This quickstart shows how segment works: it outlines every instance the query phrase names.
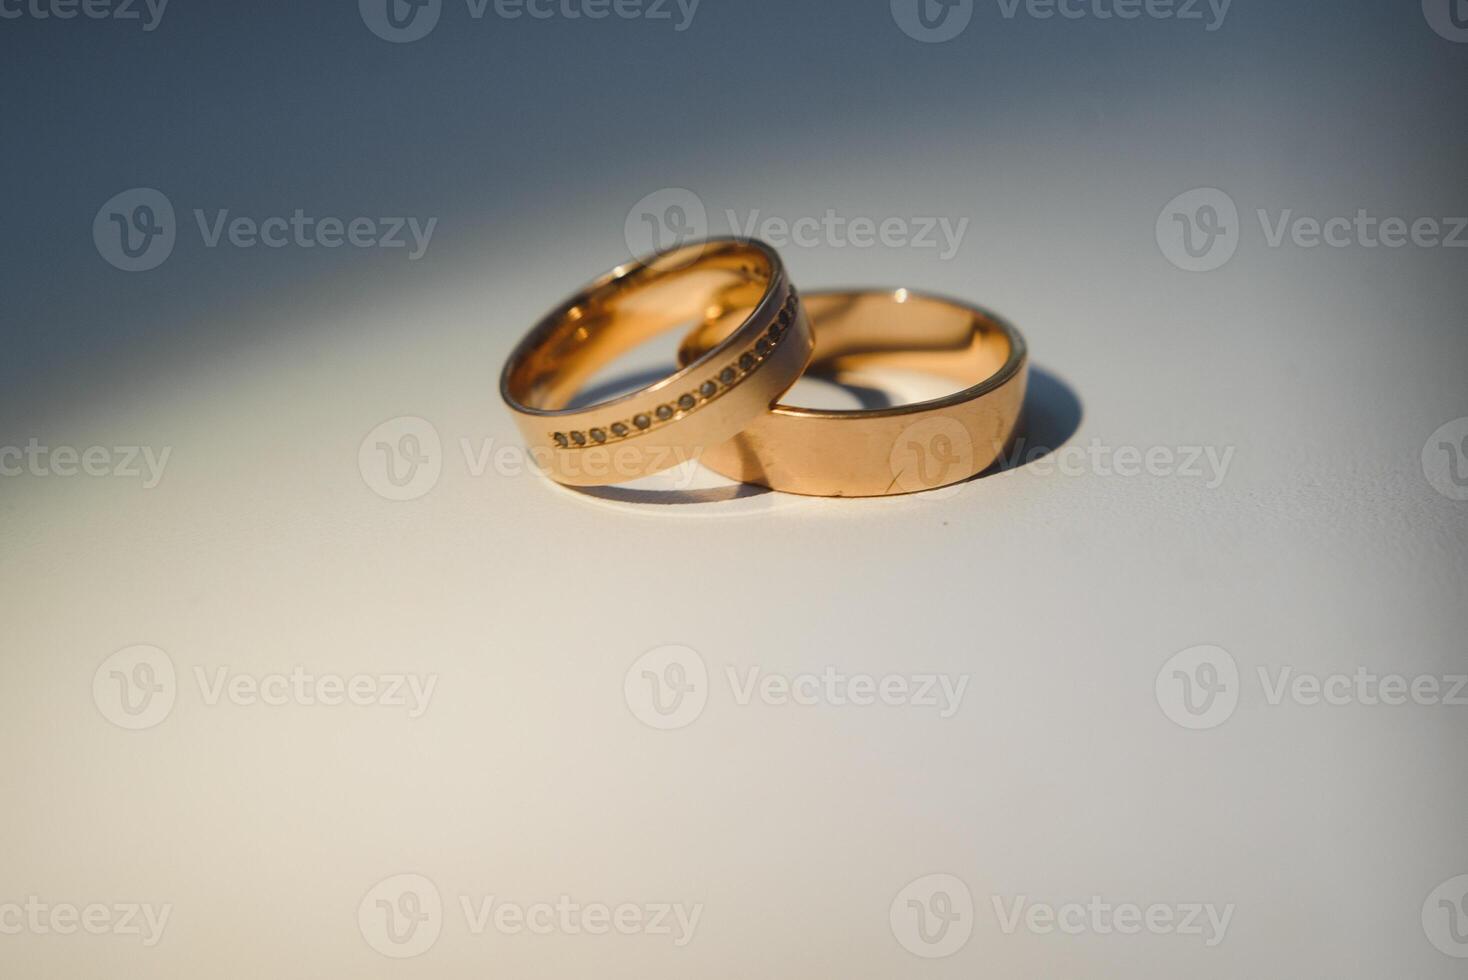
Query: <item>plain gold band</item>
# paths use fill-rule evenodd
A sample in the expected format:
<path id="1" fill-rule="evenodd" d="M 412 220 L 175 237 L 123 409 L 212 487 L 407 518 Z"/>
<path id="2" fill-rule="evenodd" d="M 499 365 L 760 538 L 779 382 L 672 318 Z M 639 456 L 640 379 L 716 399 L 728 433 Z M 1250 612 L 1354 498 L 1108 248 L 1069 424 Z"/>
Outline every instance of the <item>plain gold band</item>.
<path id="1" fill-rule="evenodd" d="M 1027 348 L 1018 331 L 997 316 L 966 304 L 904 290 L 805 293 L 802 298 L 817 344 L 809 369 L 816 373 L 834 373 L 876 366 L 921 371 L 956 380 L 967 387 L 943 398 L 880 409 L 828 411 L 779 404 L 754 419 L 731 441 L 704 451 L 702 463 L 729 478 L 796 494 L 859 497 L 926 491 L 965 480 L 989 468 L 1011 442 L 1019 420 L 1027 381 Z M 679 361 L 695 360 L 731 328 L 727 321 L 711 316 L 684 339 Z"/>
<path id="2" fill-rule="evenodd" d="M 714 238 L 621 266 L 584 288 L 543 319 L 512 352 L 501 376 L 501 392 L 538 464 L 552 479 L 575 487 L 614 484 L 650 475 L 697 458 L 737 434 L 770 408 L 802 373 L 814 349 L 809 324 L 777 253 L 761 242 Z M 658 333 L 693 322 L 713 319 L 725 325 L 725 333 L 669 377 L 631 393 L 587 407 L 567 408 L 574 397 L 601 368 Z"/>

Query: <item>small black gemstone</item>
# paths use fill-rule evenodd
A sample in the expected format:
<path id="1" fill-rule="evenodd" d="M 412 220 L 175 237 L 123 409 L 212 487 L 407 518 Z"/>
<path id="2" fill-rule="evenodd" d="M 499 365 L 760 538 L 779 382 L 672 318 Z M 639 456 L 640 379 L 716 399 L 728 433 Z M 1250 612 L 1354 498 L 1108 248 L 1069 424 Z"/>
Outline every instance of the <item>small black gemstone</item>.
<path id="1" fill-rule="evenodd" d="M 611 427 L 613 434 L 619 437 L 625 436 L 628 432 L 628 426 L 623 423 L 619 422 L 613 424 Z"/>
<path id="2" fill-rule="evenodd" d="M 694 396 L 690 394 L 685 394 L 679 398 L 678 403 L 679 408 L 686 411 L 693 408 L 696 404 L 696 400 Z"/>
<path id="3" fill-rule="evenodd" d="M 665 404 L 658 407 L 655 413 L 659 419 L 665 421 L 670 418 L 674 413 L 671 406 Z"/>
<path id="4" fill-rule="evenodd" d="M 783 333 L 784 328 L 780 324 L 775 324 L 770 327 L 767 334 L 769 339 L 772 343 L 777 342 Z"/>
<path id="5" fill-rule="evenodd" d="M 634 424 L 640 429 L 646 429 L 651 425 L 651 420 L 647 414 L 637 414 L 633 420 Z"/>
<path id="6" fill-rule="evenodd" d="M 756 362 L 755 358 L 752 354 L 746 353 L 739 358 L 739 365 L 740 369 L 746 372 L 753 368 Z"/>
<path id="7" fill-rule="evenodd" d="M 793 314 L 788 306 L 786 309 L 781 312 L 778 318 L 778 325 L 781 327 L 788 327 L 792 319 Z"/>
<path id="8" fill-rule="evenodd" d="M 712 381 L 705 381 L 700 387 L 700 392 L 703 397 L 708 398 L 713 396 L 717 390 L 717 384 Z"/>
<path id="9" fill-rule="evenodd" d="M 764 338 L 760 338 L 756 343 L 755 349 L 757 354 L 762 357 L 768 353 L 769 347 L 768 341 Z"/>
<path id="10" fill-rule="evenodd" d="M 553 434 L 553 439 L 558 446 L 565 449 L 569 444 L 567 436 L 563 433 L 557 433 Z"/>
<path id="11" fill-rule="evenodd" d="M 577 431 L 571 433 L 571 440 L 578 446 L 584 446 L 586 442 L 586 437 L 584 433 Z"/>
<path id="12" fill-rule="evenodd" d="M 605 430 L 598 428 L 590 429 L 590 435 L 593 440 L 598 443 L 602 443 L 606 441 L 607 437 Z"/>
<path id="13" fill-rule="evenodd" d="M 735 368 L 727 367 L 721 371 L 719 376 L 721 381 L 726 384 L 730 384 L 735 380 L 736 374 Z"/>

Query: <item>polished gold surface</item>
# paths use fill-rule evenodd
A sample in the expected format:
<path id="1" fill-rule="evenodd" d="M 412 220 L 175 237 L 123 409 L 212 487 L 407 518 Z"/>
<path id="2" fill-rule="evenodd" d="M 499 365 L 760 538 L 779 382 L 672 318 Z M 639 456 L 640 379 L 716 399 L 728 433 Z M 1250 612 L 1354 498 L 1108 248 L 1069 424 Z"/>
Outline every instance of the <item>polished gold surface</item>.
<path id="1" fill-rule="evenodd" d="M 818 410 L 782 404 L 755 418 L 734 439 L 705 451 L 701 462 L 725 476 L 787 492 L 824 496 L 871 496 L 926 491 L 967 479 L 992 465 L 1013 438 L 1023 402 L 1027 376 L 1027 350 L 1019 333 L 997 316 L 959 303 L 903 290 L 812 293 L 801 298 L 817 341 L 810 372 L 836 374 L 879 367 L 936 374 L 965 386 L 960 392 L 927 401 L 872 410 Z M 691 332 L 680 347 L 680 362 L 695 364 L 737 327 L 728 316 L 713 314 Z"/>
<path id="2" fill-rule="evenodd" d="M 591 486 L 618 483 L 653 474 L 693 458 L 724 442 L 761 415 L 797 380 L 812 354 L 813 343 L 807 318 L 775 251 L 760 243 L 720 239 L 693 244 L 620 267 L 583 289 L 542 320 L 511 354 L 501 377 L 501 394 L 521 429 L 533 457 L 550 477 L 568 485 Z M 663 331 L 702 321 L 717 321 L 725 331 L 668 378 L 614 399 L 584 407 L 567 407 L 595 374 L 620 356 Z"/>

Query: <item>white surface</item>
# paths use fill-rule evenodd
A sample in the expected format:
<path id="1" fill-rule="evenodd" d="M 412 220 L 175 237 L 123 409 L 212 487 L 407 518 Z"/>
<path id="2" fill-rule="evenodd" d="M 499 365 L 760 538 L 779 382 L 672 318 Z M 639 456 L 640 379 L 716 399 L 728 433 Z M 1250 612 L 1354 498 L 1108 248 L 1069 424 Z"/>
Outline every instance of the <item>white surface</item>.
<path id="1" fill-rule="evenodd" d="M 1266 249 L 1255 224 L 1230 264 L 1207 275 L 1174 270 L 1152 242 L 1155 213 L 1174 193 L 1209 182 L 1169 170 L 1106 176 L 1115 194 L 1079 190 L 1097 159 L 1056 162 L 1063 176 L 992 167 L 985 179 L 1032 192 L 973 204 L 977 225 L 962 261 L 942 266 L 922 256 L 789 250 L 802 289 L 861 282 L 936 289 L 991 305 L 1026 331 L 1036 367 L 1063 380 L 1085 411 L 1067 447 L 1209 447 L 1234 453 L 1223 481 L 1019 468 L 928 497 L 833 502 L 757 494 L 673 505 L 584 496 L 529 476 L 473 475 L 461 449 L 518 445 L 495 389 L 498 368 L 520 331 L 576 284 L 618 260 L 624 193 L 584 220 L 605 233 L 579 240 L 552 222 L 524 228 L 490 266 L 469 246 L 407 290 L 361 289 L 348 300 L 237 313 L 264 340 L 246 350 L 125 382 L 118 402 L 86 406 L 37 435 L 50 444 L 172 446 L 164 480 L 147 492 L 128 479 L 7 478 L 0 503 L 0 589 L 8 611 L 0 670 L 0 797 L 10 802 L 0 843 L 0 901 L 171 903 L 173 917 L 156 949 L 122 937 L 3 936 L 7 976 L 78 975 L 105 962 L 111 976 L 810 976 L 879 977 L 1460 976 L 1462 963 L 1433 949 L 1423 923 L 1433 889 L 1468 871 L 1462 751 L 1468 707 L 1269 705 L 1256 672 L 1464 674 L 1465 509 L 1425 480 L 1419 457 L 1434 429 L 1466 414 L 1460 253 Z M 679 949 L 668 936 L 472 934 L 459 899 L 702 904 L 694 941 Z M 830 668 L 849 674 L 934 673 L 968 680 L 961 709 L 737 704 L 725 669 L 790 675 Z M 414 673 L 438 678 L 429 708 L 209 705 L 194 672 L 287 673 L 298 666 L 317 674 Z M 1004 933 L 993 898 L 1234 907 L 1225 940 L 1210 948 L 1199 936 Z M 93 675 L 110 654 L 138 643 L 165 650 L 179 673 L 175 707 L 155 728 L 126 732 L 93 703 Z M 428 419 L 442 441 L 441 477 L 420 500 L 385 501 L 358 470 L 358 447 L 375 425 L 403 415 Z M 1238 709 L 1216 729 L 1186 731 L 1157 702 L 1157 674 L 1176 653 L 1206 643 L 1227 649 L 1242 675 Z M 628 670 L 664 645 L 691 647 L 709 671 L 706 708 L 684 729 L 656 731 L 628 709 Z M 952 875 L 970 890 L 976 919 L 969 941 L 945 960 L 913 957 L 891 924 L 915 878 Z M 443 902 L 441 934 L 419 959 L 392 960 L 364 940 L 378 882 L 405 872 L 429 878 Z M 778 172 L 762 179 L 789 202 L 858 201 L 864 214 L 902 208 L 823 175 L 821 190 Z M 1350 214 L 1360 194 L 1326 187 L 1296 206 Z M 971 176 L 952 172 L 933 195 L 968 202 Z M 1261 195 L 1237 175 L 1230 188 L 1246 216 Z M 755 195 L 733 178 L 706 196 Z"/>

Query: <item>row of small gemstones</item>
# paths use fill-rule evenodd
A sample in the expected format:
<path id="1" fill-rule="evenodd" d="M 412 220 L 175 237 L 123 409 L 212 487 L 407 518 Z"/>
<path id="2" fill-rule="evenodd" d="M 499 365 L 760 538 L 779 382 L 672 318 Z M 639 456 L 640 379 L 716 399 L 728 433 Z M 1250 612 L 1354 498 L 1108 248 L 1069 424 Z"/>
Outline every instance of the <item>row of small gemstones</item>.
<path id="1" fill-rule="evenodd" d="M 616 422 L 606 428 L 593 428 L 586 431 L 557 432 L 553 434 L 554 443 L 561 448 L 576 448 L 613 442 L 647 430 L 693 410 L 701 403 L 711 401 L 738 383 L 769 355 L 788 331 L 796 316 L 797 297 L 793 287 L 785 304 L 767 332 L 733 362 L 723 368 L 716 376 L 705 381 L 693 391 L 683 394 L 673 401 L 659 405 L 651 413 L 639 413 L 629 420 Z"/>

